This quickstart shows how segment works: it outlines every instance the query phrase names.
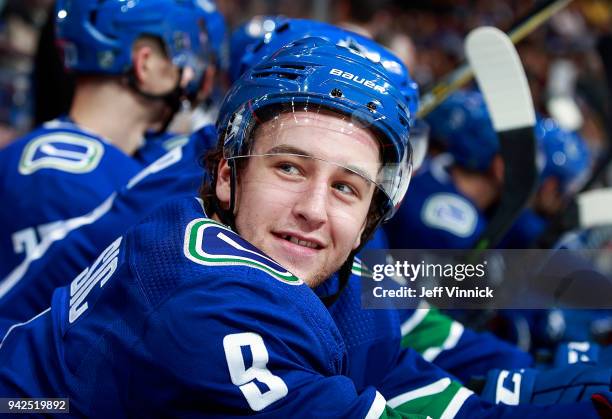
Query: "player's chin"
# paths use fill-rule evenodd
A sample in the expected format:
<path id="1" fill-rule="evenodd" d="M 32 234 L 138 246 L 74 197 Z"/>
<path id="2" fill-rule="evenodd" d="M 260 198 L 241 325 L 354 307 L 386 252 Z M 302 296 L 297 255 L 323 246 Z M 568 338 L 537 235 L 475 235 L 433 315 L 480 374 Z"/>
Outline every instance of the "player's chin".
<path id="1" fill-rule="evenodd" d="M 272 257 L 282 266 L 290 272 L 305 282 L 309 287 L 313 288 L 324 282 L 327 277 L 322 273 L 327 271 L 323 263 L 315 259 L 307 258 L 308 260 L 292 258 L 287 258 L 285 254 L 282 256 Z"/>

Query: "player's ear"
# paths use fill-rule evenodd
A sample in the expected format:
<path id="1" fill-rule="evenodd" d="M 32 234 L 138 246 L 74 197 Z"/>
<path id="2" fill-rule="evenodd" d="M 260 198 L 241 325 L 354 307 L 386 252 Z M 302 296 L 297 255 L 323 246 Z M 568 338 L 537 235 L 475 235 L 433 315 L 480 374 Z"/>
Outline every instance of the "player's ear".
<path id="1" fill-rule="evenodd" d="M 216 68 L 211 64 L 206 70 L 202 87 L 198 93 L 198 101 L 202 101 L 210 96 L 212 91 L 214 87 L 215 82 Z"/>
<path id="2" fill-rule="evenodd" d="M 497 185 L 498 184 L 502 184 L 503 182 L 505 170 L 504 163 L 502 158 L 498 153 L 493 159 L 491 165 L 491 173 Z"/>
<path id="3" fill-rule="evenodd" d="M 142 84 L 147 82 L 152 76 L 152 61 L 151 59 L 154 53 L 153 48 L 141 41 L 137 41 L 132 51 L 132 59 L 134 75 L 138 83 Z"/>
<path id="4" fill-rule="evenodd" d="M 218 164 L 217 169 L 217 176 L 216 180 L 215 191 L 217 197 L 223 209 L 228 209 L 229 207 L 231 196 L 231 169 L 226 159 L 221 159 Z"/>

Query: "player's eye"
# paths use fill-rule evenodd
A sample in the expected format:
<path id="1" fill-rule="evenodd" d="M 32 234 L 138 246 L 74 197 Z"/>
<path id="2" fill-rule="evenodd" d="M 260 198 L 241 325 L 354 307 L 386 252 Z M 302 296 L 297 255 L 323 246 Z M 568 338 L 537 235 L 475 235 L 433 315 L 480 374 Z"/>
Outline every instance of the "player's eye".
<path id="1" fill-rule="evenodd" d="M 337 190 L 344 195 L 354 197 L 359 197 L 359 193 L 356 188 L 346 183 L 338 182 L 337 182 L 333 184 L 333 188 Z"/>
<path id="2" fill-rule="evenodd" d="M 291 163 L 285 162 L 281 162 L 277 164 L 278 171 L 279 170 L 285 174 L 289 175 L 293 175 L 296 176 L 302 174 L 297 166 Z"/>

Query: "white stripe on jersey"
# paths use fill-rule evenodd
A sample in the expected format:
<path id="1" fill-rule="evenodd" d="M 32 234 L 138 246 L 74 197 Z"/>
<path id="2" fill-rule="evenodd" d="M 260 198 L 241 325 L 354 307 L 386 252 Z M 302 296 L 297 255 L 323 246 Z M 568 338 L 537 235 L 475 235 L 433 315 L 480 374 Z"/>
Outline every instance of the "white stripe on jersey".
<path id="1" fill-rule="evenodd" d="M 421 300 L 413 315 L 408 318 L 401 326 L 401 336 L 404 337 L 417 327 L 423 320 L 429 312 L 429 304 L 425 300 Z"/>
<path id="2" fill-rule="evenodd" d="M 379 419 L 385 409 L 386 405 L 386 401 L 384 397 L 376 390 L 376 394 L 371 406 L 365 418 L 366 419 Z"/>
<path id="3" fill-rule="evenodd" d="M 451 419 L 455 417 L 460 410 L 464 403 L 470 396 L 474 394 L 472 391 L 464 387 L 461 387 L 442 414 L 440 419 Z"/>
<path id="4" fill-rule="evenodd" d="M 463 333 L 464 329 L 463 324 L 453 321 L 450 328 L 449 334 L 443 343 L 440 347 L 433 347 L 426 350 L 422 355 L 424 359 L 432 363 L 442 351 L 447 350 L 454 348 L 457 344 Z"/>
<path id="5" fill-rule="evenodd" d="M 437 394 L 445 390 L 451 383 L 451 379 L 447 377 L 439 380 L 435 382 L 420 388 L 401 394 L 389 400 L 387 403 L 390 407 L 394 408 L 412 400 Z"/>

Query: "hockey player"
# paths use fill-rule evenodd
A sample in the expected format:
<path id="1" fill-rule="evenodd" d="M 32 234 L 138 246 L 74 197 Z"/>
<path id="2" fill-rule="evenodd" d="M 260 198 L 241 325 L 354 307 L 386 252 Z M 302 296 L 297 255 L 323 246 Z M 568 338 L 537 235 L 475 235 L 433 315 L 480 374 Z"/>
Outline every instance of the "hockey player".
<path id="1" fill-rule="evenodd" d="M 402 312 L 400 317 L 403 325 L 401 338 L 403 346 L 413 348 L 423 355 L 427 361 L 432 362 L 467 383 L 474 376 L 485 375 L 490 369 L 497 368 L 513 369 L 532 366 L 533 361 L 530 355 L 512 345 L 502 341 L 490 334 L 476 333 L 433 308 L 428 308 L 423 310 Z M 392 54 L 383 47 L 356 33 L 341 30 L 333 25 L 302 19 L 287 19 L 277 18 L 273 29 L 260 40 L 252 39 L 255 45 L 244 42 L 240 43 L 245 52 L 235 51 L 231 56 L 242 57 L 232 64 L 231 68 L 240 68 L 233 73 L 240 73 L 293 39 L 310 34 L 322 37 L 342 45 L 349 45 L 374 61 L 380 61 L 390 74 L 400 85 L 403 94 L 406 98 L 412 115 L 416 115 L 418 100 L 418 88 L 412 80 L 406 67 Z M 365 249 L 386 249 L 390 247 L 381 227 L 374 232 L 372 239 L 365 244 Z M 411 140 L 416 155 L 418 147 L 426 147 L 426 142 L 417 130 L 411 130 Z M 480 101 L 472 106 L 484 107 L 484 102 Z M 463 151 L 463 156 L 472 149 Z M 331 280 L 326 287 L 333 286 Z M 413 165 L 420 166 L 420 160 Z M 395 341 L 389 337 L 386 342 Z M 491 126 L 491 135 L 495 135 Z M 238 35 L 244 31 L 239 29 Z M 481 117 L 489 117 L 486 113 Z M 494 137 L 490 141 L 496 141 Z"/>
<path id="2" fill-rule="evenodd" d="M 200 198 L 170 202 L 113 243 L 68 286 L 55 291 L 51 308 L 27 323 L 13 327 L 0 346 L 0 393 L 7 396 L 62 395 L 69 397 L 73 416 L 104 417 L 150 416 L 173 417 L 236 417 L 256 414 L 267 417 L 409 417 L 413 411 L 434 417 L 526 416 L 543 417 L 596 417 L 590 401 L 544 407 L 489 405 L 434 368 L 429 376 L 439 379 L 407 388 L 406 381 L 422 377 L 415 354 L 390 344 L 392 351 L 369 368 L 379 374 L 356 385 L 350 374 L 364 373 L 359 363 L 351 363 L 346 343 L 351 337 L 342 333 L 312 289 L 338 271 L 339 281 L 351 271 L 353 256 L 378 222 L 391 217 L 403 198 L 410 175 L 409 115 L 406 100 L 382 67 L 352 51 L 317 38 L 309 38 L 292 43 L 246 73 L 230 91 L 223 105 L 219 125 L 222 140 L 206 161 L 215 177 L 204 186 Z M 609 390 L 609 373 L 600 389 Z"/>
<path id="3" fill-rule="evenodd" d="M 56 223 L 50 233 L 36 245 L 33 257 L 23 261 L 0 280 L 0 338 L 11 324 L 25 321 L 47 307 L 53 290 L 64 285 L 88 266 L 105 247 L 150 212 L 165 199 L 181 196 L 194 196 L 203 174 L 196 160 L 216 142 L 216 133 L 211 128 L 204 128 L 194 134 L 186 144 L 135 176 L 128 184 L 91 211 L 66 220 Z M 314 33 L 340 45 L 350 45 L 356 51 L 376 61 L 380 61 L 391 76 L 401 84 L 402 93 L 409 102 L 410 112 L 415 112 L 418 99 L 418 91 L 407 70 L 397 59 L 383 47 L 361 36 L 321 22 L 299 19 L 274 18 L 277 30 L 260 45 L 258 38 L 251 38 L 258 48 L 246 48 L 247 42 L 238 43 L 249 52 L 235 53 L 241 59 L 231 64 L 232 74 L 239 74 L 291 41 Z M 380 244 L 385 238 L 375 234 L 373 240 Z M 252 49 L 257 49 L 257 54 L 252 53 Z"/>
<path id="4" fill-rule="evenodd" d="M 43 239 L 54 223 L 91 211 L 142 169 L 143 165 L 134 156 L 143 142 L 145 132 L 151 128 L 163 131 L 182 101 L 198 99 L 206 79 L 208 50 L 206 26 L 208 17 L 215 13 L 214 2 L 166 0 L 127 2 L 116 0 L 59 0 L 56 4 L 58 41 L 61 46 L 67 68 L 77 73 L 77 85 L 69 116 L 45 124 L 0 152 L 0 202 L 0 277 L 6 276 L 18 263 L 31 256 L 36 244 Z"/>
<path id="5" fill-rule="evenodd" d="M 527 209 L 521 214 L 499 246 L 501 248 L 529 248 L 535 246 L 538 239 L 548 225 L 548 221 L 555 217 L 566 205 L 569 199 L 573 197 L 580 189 L 589 176 L 591 161 L 591 156 L 585 141 L 577 132 L 573 132 L 563 129 L 553 120 L 549 118 L 540 118 L 536 125 L 536 136 L 538 143 L 540 166 L 539 186 L 533 201 Z"/>
<path id="6" fill-rule="evenodd" d="M 201 184 L 203 175 L 200 159 L 207 151 L 216 146 L 217 134 L 214 126 L 207 126 L 190 135 L 187 141 L 177 146 L 129 180 L 127 185 L 113 193 L 98 206 L 90 212 L 56 223 L 53 229 L 35 246 L 35 256 L 22 260 L 0 283 L 0 340 L 12 324 L 25 321 L 49 306 L 54 289 L 64 285 L 94 261 L 98 254 L 118 237 L 168 199 L 194 195 Z"/>

